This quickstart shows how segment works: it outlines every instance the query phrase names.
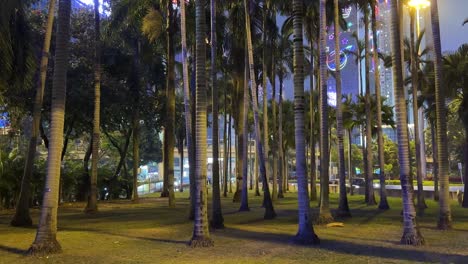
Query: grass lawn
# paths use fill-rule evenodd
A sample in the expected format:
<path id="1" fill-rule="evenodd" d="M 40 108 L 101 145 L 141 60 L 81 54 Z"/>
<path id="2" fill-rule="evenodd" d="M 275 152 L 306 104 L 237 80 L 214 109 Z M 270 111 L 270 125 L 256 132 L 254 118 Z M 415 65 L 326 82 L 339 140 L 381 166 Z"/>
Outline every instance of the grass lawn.
<path id="1" fill-rule="evenodd" d="M 296 193 L 288 193 L 285 199 L 277 201 L 275 205 L 278 216 L 275 220 L 263 220 L 263 210 L 260 206 L 261 199 L 250 194 L 251 212 L 237 213 L 238 204 L 233 204 L 230 198 L 223 198 L 223 210 L 226 228 L 211 233 L 215 244 L 213 248 L 191 248 L 187 246 L 192 230 L 192 222 L 187 220 L 188 200 L 186 194 L 177 193 L 177 209 L 167 208 L 167 200 L 160 198 L 156 195 L 142 199 L 138 205 L 124 201 L 99 203 L 99 213 L 89 216 L 82 214 L 84 203 L 66 204 L 59 209 L 58 238 L 64 253 L 41 258 L 25 257 L 24 253 L 33 241 L 35 234 L 35 228 L 13 228 L 8 225 L 13 211 L 0 211 L 0 263 L 212 263 L 397 263 L 420 262 L 453 263 L 468 263 L 468 211 L 453 203 L 454 229 L 450 231 L 440 231 L 435 228 L 437 216 L 437 204 L 427 199 L 428 207 L 424 217 L 420 219 L 421 231 L 427 242 L 427 246 L 417 247 L 400 245 L 399 240 L 402 233 L 400 199 L 389 198 L 392 209 L 384 212 L 365 205 L 362 196 L 351 196 L 350 201 L 353 217 L 349 219 L 338 220 L 344 222 L 344 227 L 335 227 L 315 226 L 316 232 L 321 239 L 320 246 L 300 246 L 289 243 L 297 228 Z M 337 207 L 337 195 L 332 195 L 332 208 Z M 36 224 L 39 211 L 35 209 L 31 213 Z M 312 202 L 313 210 L 317 213 L 316 202 Z"/>

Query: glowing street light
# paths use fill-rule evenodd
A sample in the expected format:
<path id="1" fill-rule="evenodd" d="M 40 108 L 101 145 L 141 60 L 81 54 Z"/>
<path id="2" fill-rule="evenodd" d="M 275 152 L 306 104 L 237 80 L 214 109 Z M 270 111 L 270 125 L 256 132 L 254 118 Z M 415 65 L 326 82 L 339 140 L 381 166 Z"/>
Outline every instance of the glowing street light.
<path id="1" fill-rule="evenodd" d="M 416 21 L 417 33 L 419 37 L 420 31 L 420 25 L 419 18 L 420 16 L 419 11 L 430 6 L 430 1 L 426 0 L 411 0 L 408 2 L 408 6 L 416 9 L 416 17 L 417 17 Z"/>

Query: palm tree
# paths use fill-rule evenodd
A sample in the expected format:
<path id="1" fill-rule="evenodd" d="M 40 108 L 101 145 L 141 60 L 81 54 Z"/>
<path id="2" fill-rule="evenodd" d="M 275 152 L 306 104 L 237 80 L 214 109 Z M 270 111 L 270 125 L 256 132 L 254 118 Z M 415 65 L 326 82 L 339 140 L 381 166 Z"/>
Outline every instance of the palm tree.
<path id="1" fill-rule="evenodd" d="M 414 127 L 415 145 L 416 171 L 418 191 L 417 194 L 417 200 L 418 212 L 421 212 L 428 207 L 427 206 L 424 199 L 423 182 L 423 174 L 422 161 L 421 163 L 423 157 L 425 160 L 425 154 L 421 150 L 421 144 L 425 144 L 421 140 L 420 122 L 423 122 L 419 118 L 418 114 L 419 110 L 417 99 L 418 92 L 419 88 L 418 71 L 419 62 L 418 58 L 419 52 L 419 45 L 416 45 L 414 37 L 414 23 L 416 10 L 412 9 L 410 11 L 410 62 L 411 72 L 412 94 L 412 100 Z M 419 35 L 418 38 L 419 41 Z"/>
<path id="2" fill-rule="evenodd" d="M 263 30 L 262 39 L 263 43 L 262 74 L 262 84 L 263 106 L 263 135 L 264 149 L 266 169 L 266 173 L 268 178 L 270 177 L 270 164 L 268 156 L 269 156 L 269 139 L 268 116 L 268 104 L 267 73 L 267 35 L 266 24 L 268 13 L 269 0 L 265 0 L 263 4 Z M 275 179 L 273 179 L 272 200 L 276 200 L 277 192 L 277 184 Z"/>
<path id="3" fill-rule="evenodd" d="M 210 0 L 211 26 L 211 74 L 212 96 L 212 112 L 213 116 L 212 131 L 212 137 L 213 165 L 212 172 L 213 183 L 212 206 L 212 218 L 209 224 L 214 228 L 224 228 L 224 220 L 222 214 L 221 207 L 219 171 L 219 142 L 218 138 L 219 134 L 218 126 L 218 89 L 216 86 L 216 56 L 217 52 L 216 29 L 216 5 L 215 0 Z"/>
<path id="4" fill-rule="evenodd" d="M 366 180 L 366 201 L 368 205 L 372 205 L 376 204 L 374 193 L 373 184 L 373 166 L 372 143 L 372 133 L 370 128 L 372 120 L 372 116 L 370 100 L 371 100 L 370 81 L 369 75 L 370 69 L 370 56 L 369 33 L 369 8 L 368 1 L 364 1 L 364 3 L 360 5 L 364 15 L 364 39 L 365 61 L 365 93 L 366 103 L 365 107 L 366 113 L 366 122 L 365 151 L 366 155 L 365 156 L 366 164 L 365 168 Z"/>
<path id="5" fill-rule="evenodd" d="M 63 140 L 63 133 L 65 110 L 65 101 L 68 60 L 68 47 L 69 41 L 71 0 L 59 0 L 58 25 L 56 41 L 55 64 L 53 80 L 51 116 L 51 123 L 49 149 L 47 163 L 47 176 L 44 188 L 44 195 L 40 218 L 35 240 L 27 252 L 33 255 L 42 255 L 59 252 L 61 251 L 61 247 L 56 238 L 57 228 L 57 216 L 61 162 L 61 155 Z"/>
<path id="6" fill-rule="evenodd" d="M 320 45 L 319 50 L 320 54 L 319 58 L 320 72 L 320 143 L 320 153 L 321 151 L 320 160 L 320 185 L 321 189 L 320 194 L 320 210 L 318 222 L 321 223 L 327 223 L 333 221 L 333 218 L 329 206 L 329 141 L 328 107 L 327 86 L 327 72 L 326 59 L 327 55 L 325 50 L 326 46 L 326 8 L 325 10 L 326 0 L 320 0 L 319 14 L 320 16 Z"/>
<path id="7" fill-rule="evenodd" d="M 97 168 L 99 157 L 100 135 L 100 104 L 101 68 L 100 59 L 101 55 L 100 40 L 100 23 L 99 4 L 99 0 L 94 0 L 95 28 L 95 43 L 94 88 L 95 97 L 94 100 L 94 113 L 93 124 L 92 147 L 92 152 L 91 171 L 89 195 L 87 204 L 85 210 L 86 213 L 93 213 L 97 212 L 97 197 L 98 193 L 97 186 L 97 179 L 98 175 Z"/>
<path id="8" fill-rule="evenodd" d="M 420 233 L 416 220 L 416 214 L 413 202 L 413 193 L 411 188 L 410 175 L 409 144 L 408 140 L 407 119 L 407 108 L 404 93 L 402 58 L 401 46 L 402 41 L 400 29 L 400 22 L 399 18 L 398 5 L 397 1 L 391 1 L 391 29 L 392 35 L 391 39 L 392 55 L 392 64 L 395 96 L 396 102 L 397 129 L 398 149 L 398 155 L 400 167 L 400 178 L 402 191 L 403 209 L 403 224 L 404 228 L 401 240 L 402 244 L 420 245 L 424 243 L 424 240 Z"/>
<path id="9" fill-rule="evenodd" d="M 447 86 L 450 93 L 456 93 L 454 101 L 459 104 L 458 115 L 464 126 L 466 141 L 465 139 L 464 154 L 465 164 L 467 164 L 468 156 L 468 79 L 468 44 L 462 44 L 456 52 L 448 55 L 443 58 L 444 82 Z M 468 176 L 468 166 L 465 166 L 464 197 L 462 206 L 466 208 L 468 207 L 468 185 L 467 180 Z"/>
<path id="10" fill-rule="evenodd" d="M 341 75 L 341 71 L 339 63 L 341 59 L 340 56 L 341 52 L 340 43 L 339 32 L 340 28 L 339 22 L 340 18 L 339 7 L 339 0 L 334 0 L 334 19 L 335 51 L 335 62 L 336 66 L 335 73 L 337 101 L 336 109 L 337 109 L 336 117 L 337 125 L 338 151 L 338 161 L 339 187 L 340 188 L 339 195 L 339 200 L 338 215 L 342 217 L 346 217 L 351 215 L 349 209 L 347 198 L 346 186 L 345 167 L 344 139 L 343 119 L 342 98 Z"/>
<path id="11" fill-rule="evenodd" d="M 245 26 L 247 38 L 249 73 L 251 84 L 251 100 L 253 108 L 254 114 L 255 135 L 256 139 L 257 146 L 257 150 L 259 157 L 260 168 L 260 172 L 264 186 L 264 199 L 263 204 L 265 209 L 264 219 L 272 219 L 276 217 L 276 214 L 274 210 L 273 205 L 270 194 L 266 172 L 266 167 L 260 133 L 257 95 L 254 89 L 257 87 L 254 69 L 253 51 L 252 42 L 252 38 L 250 25 L 249 0 L 244 0 L 245 22 Z"/>
<path id="12" fill-rule="evenodd" d="M 163 171 L 166 176 L 167 182 L 165 190 L 167 192 L 168 202 L 170 207 L 175 207 L 174 184 L 174 157 L 175 135 L 175 130 L 174 126 L 175 120 L 175 54 L 174 50 L 175 36 L 177 25 L 177 21 L 176 17 L 177 9 L 173 8 L 172 1 L 167 1 L 167 15 L 166 19 L 167 27 L 167 66 L 166 107 L 167 114 L 165 120 L 164 139 L 166 142 L 164 150 L 165 151 L 164 160 L 168 169 Z"/>
<path id="13" fill-rule="evenodd" d="M 242 157 L 243 160 L 242 165 L 242 184 L 241 203 L 239 211 L 249 211 L 248 198 L 247 178 L 248 174 L 248 115 L 248 104 L 244 103 L 242 111 L 243 111 L 243 126 L 244 132 L 243 130 L 244 136 L 242 142 L 242 152 L 243 150 Z M 249 79 L 248 70 L 248 60 L 246 55 L 245 71 L 244 76 L 244 99 L 243 97 L 244 102 L 248 102 L 248 77 Z"/>
<path id="14" fill-rule="evenodd" d="M 182 57 L 182 64 L 183 84 L 184 102 L 185 124 L 185 135 L 188 152 L 188 158 L 190 170 L 190 173 L 195 166 L 194 161 L 193 151 L 192 132 L 193 131 L 192 127 L 190 99 L 189 82 L 188 66 L 187 53 L 187 41 L 186 18 L 186 14 L 185 1 L 180 1 L 181 33 Z M 190 182 L 190 190 L 193 190 L 193 182 Z M 190 178 L 191 180 L 194 175 L 191 172 Z M 192 197 L 193 193 L 191 191 L 190 196 Z M 183 176 L 183 169 L 182 174 Z M 182 182 L 181 187 L 182 189 Z"/>
<path id="15" fill-rule="evenodd" d="M 190 244 L 193 247 L 209 247 L 213 246 L 213 242 L 210 237 L 208 225 L 207 208 L 207 188 L 206 184 L 207 178 L 207 101 L 206 72 L 206 57 L 205 36 L 206 32 L 205 23 L 205 0 L 195 1 L 196 15 L 196 101 L 195 108 L 196 106 L 196 138 L 195 142 L 196 158 L 196 181 L 195 204 L 196 202 L 193 235 Z"/>
<path id="16" fill-rule="evenodd" d="M 11 221 L 11 226 L 32 226 L 32 220 L 29 211 L 30 189 L 30 182 L 33 170 L 36 151 L 37 142 L 39 134 L 39 128 L 41 120 L 41 112 L 45 85 L 47 74 L 47 69 L 49 57 L 48 55 L 49 51 L 53 27 L 54 12 L 56 1 L 54 0 L 50 0 L 48 10 L 49 15 L 47 21 L 43 49 L 40 66 L 40 76 L 35 98 L 33 112 L 32 128 L 28 151 L 26 158 L 20 193 L 16 207 L 15 215 L 13 217 Z"/>
<path id="17" fill-rule="evenodd" d="M 440 33 L 437 0 L 431 0 L 431 23 L 433 34 L 434 52 L 435 58 L 434 62 L 435 76 L 435 93 L 436 115 L 436 138 L 438 150 L 438 155 L 437 159 L 438 165 L 438 171 L 440 187 L 439 200 L 439 212 L 438 229 L 450 229 L 452 222 L 449 193 L 449 177 L 447 139 L 446 104 L 445 106 L 445 95 L 442 88 L 442 77 L 443 79 Z"/>
<path id="18" fill-rule="evenodd" d="M 308 191 L 307 174 L 307 165 L 305 151 L 305 110 L 304 87 L 304 59 L 303 36 L 303 9 L 304 3 L 300 0 L 293 0 L 294 32 L 293 40 L 294 46 L 293 50 L 294 58 L 294 62 L 293 66 L 294 70 L 294 111 L 296 163 L 296 168 L 298 188 L 298 209 L 299 213 L 298 226 L 298 231 L 293 241 L 303 244 L 316 244 L 320 241 L 314 231 L 311 219 Z"/>
<path id="19" fill-rule="evenodd" d="M 387 199 L 387 194 L 385 184 L 385 172 L 384 168 L 385 164 L 384 155 L 384 144 L 382 126 L 382 109 L 380 79 L 380 63 L 378 55 L 378 44 L 376 11 L 376 1 L 374 0 L 371 3 L 371 18 L 372 22 L 373 44 L 373 58 L 375 65 L 374 70 L 375 88 L 377 108 L 377 132 L 378 158 L 380 173 L 380 199 L 379 203 L 378 208 L 382 210 L 386 210 L 390 208 Z"/>

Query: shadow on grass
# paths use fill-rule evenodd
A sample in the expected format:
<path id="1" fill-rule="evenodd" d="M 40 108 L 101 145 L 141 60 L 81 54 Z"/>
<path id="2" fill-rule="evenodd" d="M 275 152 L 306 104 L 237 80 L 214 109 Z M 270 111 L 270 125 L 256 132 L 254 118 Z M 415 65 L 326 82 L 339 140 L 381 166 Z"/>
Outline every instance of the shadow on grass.
<path id="1" fill-rule="evenodd" d="M 456 263 L 468 263 L 468 256 L 462 255 L 423 251 L 423 247 L 417 250 L 410 246 L 406 249 L 381 246 L 366 244 L 361 244 L 345 241 L 326 239 L 322 239 L 319 246 L 312 246 L 320 249 L 338 253 L 349 254 L 361 256 L 363 255 L 371 257 L 387 258 L 388 259 L 412 261 L 427 262 Z M 221 232 L 216 235 L 221 236 L 234 238 L 254 240 L 273 243 L 284 244 L 292 244 L 291 239 L 294 237 L 284 234 L 256 232 L 232 228 L 225 228 L 226 232 Z"/>
<path id="2" fill-rule="evenodd" d="M 100 234 L 112 236 L 127 238 L 132 239 L 136 239 L 149 241 L 156 242 L 168 243 L 177 244 L 187 244 L 188 246 L 188 241 L 180 240 L 163 239 L 161 238 L 147 237 L 135 236 L 124 234 L 120 234 L 102 230 L 89 228 L 78 228 L 68 227 L 61 230 L 73 231 L 82 232 L 86 232 Z"/>
<path id="3" fill-rule="evenodd" d="M 0 251 L 5 251 L 11 253 L 21 255 L 23 255 L 28 251 L 26 250 L 16 248 L 3 245 L 0 245 Z"/>

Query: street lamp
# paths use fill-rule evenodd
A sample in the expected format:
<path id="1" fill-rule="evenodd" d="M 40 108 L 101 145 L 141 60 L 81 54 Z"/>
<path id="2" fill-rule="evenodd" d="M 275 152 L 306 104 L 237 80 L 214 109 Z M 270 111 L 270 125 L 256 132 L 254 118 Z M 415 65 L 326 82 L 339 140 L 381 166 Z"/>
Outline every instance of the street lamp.
<path id="1" fill-rule="evenodd" d="M 420 14 L 419 13 L 420 9 L 423 9 L 430 6 L 430 1 L 426 0 L 410 0 L 407 5 L 416 9 L 416 17 L 417 17 L 416 21 L 417 33 L 419 37 L 420 31 L 420 25 L 419 18 Z"/>

